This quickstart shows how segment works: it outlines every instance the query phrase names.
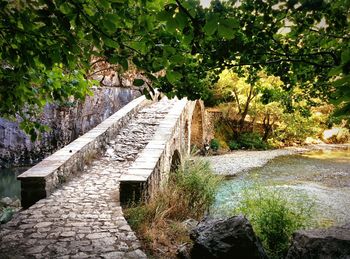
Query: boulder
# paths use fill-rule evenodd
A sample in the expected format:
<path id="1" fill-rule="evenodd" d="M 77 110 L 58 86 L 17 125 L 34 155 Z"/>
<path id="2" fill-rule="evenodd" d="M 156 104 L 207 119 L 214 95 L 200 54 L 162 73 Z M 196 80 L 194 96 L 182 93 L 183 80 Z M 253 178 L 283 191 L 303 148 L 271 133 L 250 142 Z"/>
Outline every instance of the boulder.
<path id="1" fill-rule="evenodd" d="M 8 197 L 5 197 L 1 199 L 0 202 L 1 203 L 6 206 L 10 206 L 12 202 L 12 199 Z"/>
<path id="2" fill-rule="evenodd" d="M 195 229 L 191 232 L 191 239 L 194 241 L 193 246 L 190 252 L 190 258 L 196 259 L 203 258 L 209 259 L 220 258 L 243 258 L 247 259 L 260 258 L 267 258 L 267 257 L 260 242 L 253 231 L 252 226 L 246 218 L 242 216 L 235 216 L 227 219 L 209 219 L 207 218 L 200 222 Z"/>
<path id="3" fill-rule="evenodd" d="M 193 229 L 197 226 L 198 222 L 197 220 L 191 218 L 189 219 L 188 219 L 182 222 L 181 223 L 184 228 L 190 232 Z"/>
<path id="4" fill-rule="evenodd" d="M 346 225 L 338 227 L 333 227 L 326 229 L 318 229 L 303 231 L 294 232 L 291 247 L 290 247 L 286 258 L 290 259 L 303 258 L 314 258 L 325 259 L 336 258 L 341 259 L 350 258 L 350 223 L 346 224 Z"/>

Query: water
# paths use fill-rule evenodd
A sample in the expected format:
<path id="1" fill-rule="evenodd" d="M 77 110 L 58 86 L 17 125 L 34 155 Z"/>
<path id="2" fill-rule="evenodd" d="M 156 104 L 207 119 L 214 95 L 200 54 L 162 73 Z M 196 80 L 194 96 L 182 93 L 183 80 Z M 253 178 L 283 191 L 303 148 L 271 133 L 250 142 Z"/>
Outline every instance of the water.
<path id="1" fill-rule="evenodd" d="M 29 168 L 27 167 L 13 167 L 15 168 L 10 168 L 0 169 L 0 198 L 7 197 L 20 199 L 21 197 L 21 186 L 20 181 L 17 180 L 17 176 Z"/>
<path id="2" fill-rule="evenodd" d="M 272 188 L 277 188 L 283 191 L 285 195 L 288 199 L 292 199 L 300 194 L 305 194 L 316 203 L 315 220 L 321 223 L 342 224 L 350 221 L 350 149 L 347 150 L 318 151 L 307 153 L 300 155 L 294 155 L 275 158 L 263 167 L 251 170 L 247 173 L 241 173 L 237 176 L 224 182 L 218 191 L 214 207 L 217 215 L 222 215 L 233 209 L 239 202 L 242 190 L 255 184 Z"/>

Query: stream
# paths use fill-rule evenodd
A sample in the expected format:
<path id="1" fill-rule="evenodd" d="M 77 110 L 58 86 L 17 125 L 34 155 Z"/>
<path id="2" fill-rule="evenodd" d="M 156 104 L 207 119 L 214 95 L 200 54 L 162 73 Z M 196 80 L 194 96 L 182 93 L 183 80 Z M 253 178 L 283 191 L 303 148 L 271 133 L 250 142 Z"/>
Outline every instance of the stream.
<path id="1" fill-rule="evenodd" d="M 350 149 L 345 150 L 328 150 L 314 151 L 302 154 L 278 157 L 268 162 L 265 166 L 253 169 L 247 172 L 242 172 L 224 182 L 219 189 L 216 197 L 216 201 L 212 210 L 214 215 L 219 216 L 227 215 L 239 202 L 243 189 L 255 185 L 264 186 L 270 188 L 279 188 L 288 199 L 293 199 L 293 197 L 300 197 L 300 194 L 304 194 L 315 203 L 315 220 L 321 224 L 329 225 L 338 224 L 343 224 L 350 221 Z"/>
<path id="2" fill-rule="evenodd" d="M 12 168 L 1 168 L 0 171 L 0 199 L 5 197 L 21 199 L 21 185 L 20 181 L 17 180 L 17 176 L 22 173 L 28 169 L 28 167 L 14 167 Z"/>

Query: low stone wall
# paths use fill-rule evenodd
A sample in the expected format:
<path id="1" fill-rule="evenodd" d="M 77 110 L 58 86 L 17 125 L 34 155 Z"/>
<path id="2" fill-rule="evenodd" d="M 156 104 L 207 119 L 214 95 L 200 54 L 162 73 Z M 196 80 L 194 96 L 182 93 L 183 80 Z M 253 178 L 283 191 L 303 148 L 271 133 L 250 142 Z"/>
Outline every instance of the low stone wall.
<path id="1" fill-rule="evenodd" d="M 17 166 L 35 164 L 58 149 L 68 144 L 97 125 L 141 94 L 137 91 L 126 88 L 110 87 L 99 87 L 93 89 L 94 96 L 87 96 L 84 102 L 76 102 L 65 106 L 49 105 L 46 106 L 42 115 L 38 120 L 42 124 L 49 126 L 51 131 L 43 134 L 41 139 L 31 142 L 27 135 L 20 129 L 17 122 L 13 122 L 0 118 L 0 167 Z"/>
<path id="2" fill-rule="evenodd" d="M 91 130 L 68 145 L 56 152 L 22 174 L 17 178 L 21 181 L 22 205 L 25 209 L 37 201 L 48 196 L 56 187 L 67 180 L 73 174 L 83 169 L 85 164 L 105 148 L 107 142 L 113 138 L 114 136 L 136 112 L 151 101 L 147 100 L 143 96 L 134 100 L 125 106 Z"/>
<path id="3" fill-rule="evenodd" d="M 183 99 L 177 102 L 174 107 L 160 124 L 152 140 L 147 145 L 140 155 L 131 166 L 126 174 L 122 175 L 120 179 L 120 199 L 121 205 L 126 205 L 131 202 L 137 200 L 150 198 L 157 190 L 168 178 L 169 174 L 184 157 L 189 154 L 190 140 L 191 132 L 189 128 L 191 124 L 192 117 L 196 102 L 192 101 L 187 101 L 187 99 Z"/>

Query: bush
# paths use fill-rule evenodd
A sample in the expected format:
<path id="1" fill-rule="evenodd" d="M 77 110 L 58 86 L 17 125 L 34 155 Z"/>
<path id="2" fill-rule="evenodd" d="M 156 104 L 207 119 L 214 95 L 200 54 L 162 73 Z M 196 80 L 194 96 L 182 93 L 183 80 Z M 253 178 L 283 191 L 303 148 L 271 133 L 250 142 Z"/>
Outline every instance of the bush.
<path id="1" fill-rule="evenodd" d="M 290 201 L 283 196 L 284 192 L 275 189 L 269 190 L 266 188 L 258 187 L 254 187 L 243 191 L 242 199 L 234 211 L 235 214 L 242 213 L 249 219 L 255 232 L 262 242 L 264 247 L 270 258 L 283 258 L 287 252 L 292 234 L 296 230 L 305 228 L 311 224 L 311 216 L 313 211 L 314 205 L 305 195 L 300 195 L 300 197 L 295 197 L 295 201 Z"/>
<path id="2" fill-rule="evenodd" d="M 210 147 L 213 151 L 217 151 L 219 149 L 220 145 L 218 140 L 216 139 L 212 139 L 210 142 Z"/>
<path id="3" fill-rule="evenodd" d="M 241 148 L 254 149 L 267 149 L 267 144 L 263 141 L 261 136 L 258 133 L 254 132 L 245 132 L 247 133 L 242 133 L 239 137 L 238 141 L 239 145 Z"/>
<path id="4" fill-rule="evenodd" d="M 215 199 L 217 189 L 221 181 L 221 177 L 213 174 L 208 162 L 198 159 L 191 161 L 185 161 L 184 165 L 170 177 L 168 183 L 147 203 L 125 209 L 124 214 L 132 228 L 134 229 L 145 243 L 149 250 L 156 254 L 159 247 L 163 246 L 170 251 L 170 256 L 174 256 L 178 245 L 189 240 L 187 230 L 182 226 L 181 222 L 187 219 L 192 218 L 197 220 L 201 219 L 211 206 Z"/>
<path id="5" fill-rule="evenodd" d="M 228 146 L 230 150 L 238 150 L 239 149 L 239 145 L 236 141 L 232 140 L 230 142 L 229 140 Z"/>

